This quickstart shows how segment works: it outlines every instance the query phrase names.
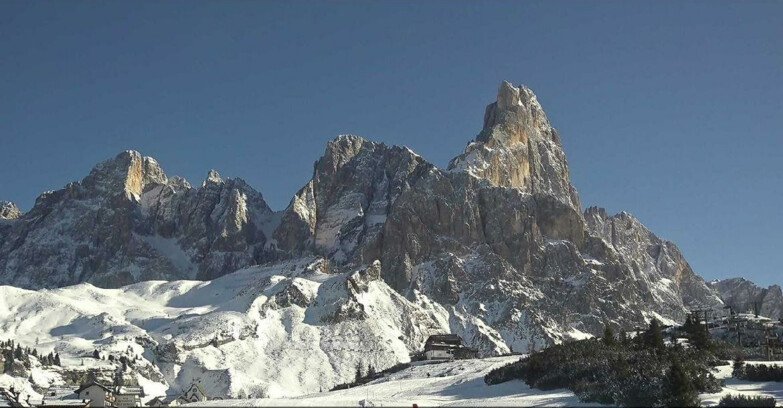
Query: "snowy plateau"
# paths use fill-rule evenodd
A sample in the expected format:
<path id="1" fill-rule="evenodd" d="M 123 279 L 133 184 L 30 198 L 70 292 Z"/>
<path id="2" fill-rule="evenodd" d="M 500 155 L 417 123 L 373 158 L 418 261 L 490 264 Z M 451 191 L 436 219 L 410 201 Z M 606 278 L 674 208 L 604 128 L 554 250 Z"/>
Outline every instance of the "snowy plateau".
<path id="1" fill-rule="evenodd" d="M 757 305 L 774 320 L 783 317 L 783 297 L 779 285 L 763 289 L 742 278 L 708 283 L 693 271 L 675 244 L 658 237 L 628 212 L 612 215 L 598 207 L 582 208 L 558 134 L 531 89 L 502 82 L 496 101 L 487 106 L 480 134 L 442 170 L 405 147 L 389 146 L 346 134 L 329 142 L 309 181 L 282 211 L 271 210 L 260 193 L 240 179 L 224 179 L 213 169 L 196 188 L 183 178 L 167 176 L 158 161 L 129 150 L 96 166 L 84 179 L 39 196 L 30 212 L 22 212 L 12 203 L 0 203 L 0 339 L 61 356 L 62 365 L 44 365 L 37 359 L 0 376 L 0 387 L 12 387 L 39 400 L 47 388 L 75 383 L 89 372 L 110 380 L 124 366 L 123 377 L 144 388 L 145 400 L 180 393 L 195 382 L 222 405 L 406 405 L 580 405 L 571 391 L 536 391 L 517 381 L 488 387 L 482 377 L 491 369 L 552 344 L 601 335 L 606 321 L 617 330 L 639 328 L 654 318 L 666 323 L 682 323 L 689 308 Z M 381 371 L 409 361 L 431 334 L 457 333 L 480 358 L 433 364 L 419 362 L 360 387 L 329 392 L 335 386 L 353 381 L 357 365 Z M 729 372 L 719 372 L 737 392 L 783 395 L 772 384 L 732 382 Z M 704 403 L 717 404 L 718 395 L 703 395 Z"/>

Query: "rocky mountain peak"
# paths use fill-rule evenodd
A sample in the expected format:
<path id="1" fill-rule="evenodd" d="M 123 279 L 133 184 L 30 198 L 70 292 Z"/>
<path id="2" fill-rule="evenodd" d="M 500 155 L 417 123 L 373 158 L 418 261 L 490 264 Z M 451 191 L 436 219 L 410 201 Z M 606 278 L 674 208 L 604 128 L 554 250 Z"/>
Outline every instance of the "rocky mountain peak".
<path id="1" fill-rule="evenodd" d="M 114 194 L 122 192 L 129 198 L 134 197 L 140 197 L 146 185 L 151 184 L 165 184 L 167 180 L 165 173 L 155 159 L 148 157 L 143 157 L 138 151 L 127 150 L 110 159 L 100 163 L 94 167 L 90 174 L 80 183 L 89 190 Z"/>
<path id="2" fill-rule="evenodd" d="M 528 193 L 552 196 L 560 201 L 581 212 L 581 205 L 576 191 L 570 182 L 568 163 L 557 132 L 550 124 L 535 94 L 524 85 L 515 86 L 505 80 L 499 87 L 497 100 L 489 105 L 485 112 L 483 128 L 474 142 L 470 143 L 462 154 L 453 159 L 448 166 L 449 171 L 464 171 L 475 177 L 488 180 L 492 185 L 516 188 Z"/>
<path id="3" fill-rule="evenodd" d="M 364 138 L 354 135 L 341 135 L 327 143 L 327 147 L 324 156 L 317 162 L 317 170 L 323 170 L 329 172 L 334 172 L 349 162 L 360 153 L 363 145 L 367 142 Z"/>
<path id="4" fill-rule="evenodd" d="M 22 214 L 21 212 L 15 203 L 11 202 L 4 201 L 0 201 L 0 219 L 11 220 L 19 218 Z"/>
<path id="5" fill-rule="evenodd" d="M 202 184 L 202 187 L 207 185 L 209 183 L 213 183 L 218 184 L 223 183 L 223 180 L 220 175 L 216 170 L 212 169 L 208 172 L 208 173 L 206 178 Z"/>
<path id="6" fill-rule="evenodd" d="M 711 281 L 710 285 L 723 301 L 736 312 L 757 312 L 763 316 L 775 319 L 783 319 L 783 291 L 779 285 L 772 285 L 766 288 L 758 286 L 753 282 L 743 278 L 739 277 L 720 280 Z"/>

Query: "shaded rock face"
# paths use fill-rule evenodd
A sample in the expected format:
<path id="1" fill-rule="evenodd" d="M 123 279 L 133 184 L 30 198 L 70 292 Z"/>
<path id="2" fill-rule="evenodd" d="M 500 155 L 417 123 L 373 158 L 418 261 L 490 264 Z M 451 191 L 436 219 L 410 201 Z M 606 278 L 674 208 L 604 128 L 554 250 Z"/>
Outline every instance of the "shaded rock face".
<path id="1" fill-rule="evenodd" d="M 343 135 L 329 143 L 324 156 L 316 163 L 312 180 L 298 192 L 282 216 L 282 221 L 274 234 L 275 248 L 287 254 L 317 253 L 327 256 L 337 265 L 360 264 L 369 263 L 380 258 L 384 239 L 384 226 L 393 204 L 401 194 L 419 181 L 433 166 L 407 148 L 389 147 L 381 143 L 371 142 L 355 136 Z"/>
<path id="2" fill-rule="evenodd" d="M 56 287 L 82 282 L 88 282 L 105 287 L 115 287 L 143 280 L 158 279 L 207 278 L 219 276 L 256 261 L 266 241 L 263 229 L 266 222 L 274 222 L 274 215 L 260 195 L 240 180 L 209 178 L 200 189 L 194 189 L 181 178 L 168 179 L 157 162 L 134 151 L 126 151 L 114 158 L 98 165 L 82 181 L 70 184 L 63 189 L 42 194 L 31 210 L 12 224 L 5 233 L 0 250 L 0 282 L 27 288 Z"/>
<path id="3" fill-rule="evenodd" d="M 0 244 L 0 282 L 29 287 L 56 286 L 85 281 L 108 287 L 146 279 L 213 278 L 248 265 L 314 255 L 324 259 L 324 271 L 337 274 L 353 270 L 361 271 L 321 286 L 317 296 L 311 296 L 299 281 L 283 287 L 275 295 L 274 307 L 317 305 L 320 314 L 306 317 L 313 325 L 368 317 L 357 299 L 366 296 L 369 283 L 381 280 L 420 310 L 418 319 L 453 331 L 486 355 L 531 350 L 559 341 L 602 333 L 604 322 L 626 329 L 643 325 L 652 318 L 675 321 L 684 319 L 687 306 L 721 304 L 721 300 L 690 267 L 675 245 L 659 238 L 626 212 L 614 216 L 594 207 L 583 213 L 577 192 L 571 184 L 567 161 L 558 135 L 530 88 L 502 83 L 496 101 L 487 107 L 481 132 L 443 171 L 406 148 L 371 142 L 356 136 L 341 136 L 328 143 L 324 156 L 315 163 L 313 176 L 280 214 L 270 210 L 260 195 L 240 179 L 223 179 L 213 170 L 198 189 L 180 178 L 167 178 L 155 161 L 130 151 L 100 165 L 84 180 L 40 197 L 32 210 L 12 223 Z"/>
<path id="4" fill-rule="evenodd" d="M 728 279 L 720 280 L 710 282 L 710 286 L 720 297 L 726 305 L 731 307 L 736 312 L 742 313 L 747 312 L 753 313 L 758 312 L 760 315 L 774 319 L 783 319 L 783 293 L 779 285 L 773 285 L 766 288 L 760 287 L 754 283 L 743 278 L 732 278 Z"/>
<path id="5" fill-rule="evenodd" d="M 609 216 L 604 209 L 592 207 L 585 210 L 585 217 L 590 234 L 599 238 L 618 253 L 620 262 L 626 267 L 632 278 L 639 282 L 658 304 L 667 305 L 678 305 L 683 304 L 687 307 L 697 307 L 718 305 L 722 302 L 710 289 L 701 277 L 695 274 L 676 245 L 671 242 L 660 239 L 630 214 L 623 212 L 614 216 Z M 685 317 L 680 315 L 678 320 Z"/>

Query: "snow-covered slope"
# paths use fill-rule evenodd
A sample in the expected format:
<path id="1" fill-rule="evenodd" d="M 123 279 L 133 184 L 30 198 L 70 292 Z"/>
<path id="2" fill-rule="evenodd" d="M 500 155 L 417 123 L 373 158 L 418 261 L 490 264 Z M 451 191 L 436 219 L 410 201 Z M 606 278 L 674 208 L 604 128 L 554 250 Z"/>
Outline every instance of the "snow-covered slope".
<path id="1" fill-rule="evenodd" d="M 567 390 L 544 391 L 532 389 L 519 380 L 491 386 L 485 385 L 483 376 L 492 369 L 517 360 L 520 356 L 510 356 L 485 359 L 463 360 L 433 364 L 418 364 L 374 381 L 366 385 L 344 390 L 306 395 L 295 398 L 283 399 L 248 399 L 220 402 L 227 406 L 360 406 L 362 401 L 367 406 L 411 406 L 416 403 L 419 407 L 439 406 L 601 406 L 596 404 L 581 403 L 575 395 Z M 188 406 L 212 406 L 214 402 L 189 404 Z"/>
<path id="2" fill-rule="evenodd" d="M 408 359 L 410 351 L 419 349 L 429 334 L 450 330 L 438 324 L 448 317 L 434 318 L 438 311 L 427 310 L 408 301 L 380 280 L 380 266 L 376 264 L 352 273 L 328 274 L 328 262 L 321 259 L 304 259 L 281 263 L 272 267 L 253 267 L 210 281 L 151 281 L 113 289 L 102 289 L 86 284 L 51 290 L 32 291 L 5 286 L 0 287 L 0 337 L 9 338 L 45 353 L 55 350 L 63 356 L 63 365 L 78 371 L 87 369 L 82 364 L 86 358 L 90 367 L 103 364 L 105 370 L 117 369 L 107 362 L 96 362 L 90 357 L 96 348 L 103 355 L 138 357 L 144 384 L 149 383 L 151 397 L 162 388 L 181 389 L 199 378 L 213 397 L 249 395 L 288 396 L 328 389 L 353 378 L 358 363 L 381 370 Z M 66 380 L 55 372 L 36 386 L 43 387 Z"/>

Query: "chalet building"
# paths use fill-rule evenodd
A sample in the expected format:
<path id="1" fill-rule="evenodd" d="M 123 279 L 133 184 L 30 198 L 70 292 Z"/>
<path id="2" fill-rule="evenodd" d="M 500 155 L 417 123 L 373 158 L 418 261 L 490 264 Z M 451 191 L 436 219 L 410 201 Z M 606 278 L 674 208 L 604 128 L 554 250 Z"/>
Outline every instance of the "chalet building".
<path id="1" fill-rule="evenodd" d="M 158 396 L 149 401 L 144 405 L 151 406 L 176 406 L 196 402 L 202 402 L 210 400 L 208 395 L 199 383 L 194 383 L 185 391 L 179 395 Z"/>
<path id="2" fill-rule="evenodd" d="M 91 399 L 80 399 L 78 392 L 77 394 L 78 387 L 60 386 L 52 386 L 43 393 L 43 397 L 39 404 L 35 406 L 42 407 L 69 408 L 76 408 L 91 407 Z"/>
<path id="3" fill-rule="evenodd" d="M 152 407 L 157 407 L 168 406 L 170 401 L 167 401 L 166 397 L 164 396 L 156 396 L 150 400 L 144 405 Z"/>
<path id="4" fill-rule="evenodd" d="M 144 397 L 143 389 L 140 387 L 117 386 L 115 389 L 115 400 L 114 405 L 118 408 L 123 408 L 142 407 L 141 398 Z"/>
<path id="5" fill-rule="evenodd" d="M 461 338 L 455 334 L 440 334 L 431 336 L 425 341 L 424 355 L 427 360 L 446 360 L 476 358 L 477 351 L 466 346 Z"/>
<path id="6" fill-rule="evenodd" d="M 116 398 L 113 390 L 106 386 L 95 381 L 90 381 L 80 386 L 76 391 L 79 399 L 91 401 L 91 407 L 98 408 L 111 407 L 115 407 Z"/>
<path id="7" fill-rule="evenodd" d="M 201 385 L 197 383 L 193 383 L 177 400 L 178 404 L 183 404 L 195 402 L 201 402 L 209 400 L 209 398 L 207 394 L 201 386 Z"/>

